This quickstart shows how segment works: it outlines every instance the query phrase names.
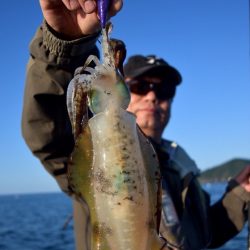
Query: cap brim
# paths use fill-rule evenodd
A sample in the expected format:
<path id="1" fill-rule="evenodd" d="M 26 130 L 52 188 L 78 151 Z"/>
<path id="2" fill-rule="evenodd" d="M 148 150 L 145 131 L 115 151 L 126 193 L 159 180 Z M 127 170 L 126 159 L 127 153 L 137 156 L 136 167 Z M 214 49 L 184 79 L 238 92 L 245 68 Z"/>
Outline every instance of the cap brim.
<path id="1" fill-rule="evenodd" d="M 134 78 L 139 77 L 145 74 L 146 73 L 150 74 L 151 73 L 158 75 L 163 78 L 172 83 L 176 85 L 180 84 L 182 80 L 182 78 L 179 72 L 174 68 L 168 65 L 149 65 L 142 67 L 139 69 L 135 70 L 130 74 L 127 76 Z"/>

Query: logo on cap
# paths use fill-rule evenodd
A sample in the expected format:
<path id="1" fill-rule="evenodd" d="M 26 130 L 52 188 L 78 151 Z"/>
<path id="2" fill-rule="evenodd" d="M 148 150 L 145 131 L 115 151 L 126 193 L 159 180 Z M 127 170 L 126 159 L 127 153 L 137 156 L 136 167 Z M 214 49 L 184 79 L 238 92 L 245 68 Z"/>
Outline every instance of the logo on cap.
<path id="1" fill-rule="evenodd" d="M 147 63 L 149 64 L 153 64 L 160 65 L 160 60 L 162 59 L 154 56 L 148 56 L 147 59 Z"/>

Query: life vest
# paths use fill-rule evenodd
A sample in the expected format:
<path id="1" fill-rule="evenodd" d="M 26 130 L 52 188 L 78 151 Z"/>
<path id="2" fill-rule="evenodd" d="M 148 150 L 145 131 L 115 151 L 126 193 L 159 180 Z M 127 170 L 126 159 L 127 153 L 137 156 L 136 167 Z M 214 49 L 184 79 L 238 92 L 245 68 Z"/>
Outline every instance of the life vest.
<path id="1" fill-rule="evenodd" d="M 196 250 L 204 248 L 207 246 L 210 240 L 208 212 L 209 201 L 201 187 L 197 179 L 200 172 L 195 163 L 187 154 L 183 149 L 174 142 L 164 140 L 161 145 L 156 147 L 161 167 L 163 177 L 162 186 L 162 218 L 160 228 L 160 233 L 167 241 L 168 247 L 175 249 Z"/>

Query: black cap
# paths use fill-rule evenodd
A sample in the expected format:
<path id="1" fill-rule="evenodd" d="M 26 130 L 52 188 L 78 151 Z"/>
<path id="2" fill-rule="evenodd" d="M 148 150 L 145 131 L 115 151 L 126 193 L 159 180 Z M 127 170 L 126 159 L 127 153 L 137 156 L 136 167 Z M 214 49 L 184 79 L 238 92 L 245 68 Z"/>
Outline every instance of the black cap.
<path id="1" fill-rule="evenodd" d="M 135 78 L 144 75 L 145 73 L 154 75 L 156 74 L 163 78 L 167 80 L 168 83 L 171 83 L 175 85 L 179 85 L 181 83 L 182 79 L 181 75 L 175 68 L 168 64 L 165 60 L 154 55 L 142 56 L 144 55 L 134 55 L 129 58 L 127 62 L 124 66 L 124 73 L 126 77 Z"/>

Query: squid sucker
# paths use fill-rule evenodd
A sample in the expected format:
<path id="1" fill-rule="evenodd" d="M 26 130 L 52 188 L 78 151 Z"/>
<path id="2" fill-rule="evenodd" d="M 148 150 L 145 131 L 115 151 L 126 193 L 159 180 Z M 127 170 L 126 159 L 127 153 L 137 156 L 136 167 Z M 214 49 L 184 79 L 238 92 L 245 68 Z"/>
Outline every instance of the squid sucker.
<path id="1" fill-rule="evenodd" d="M 123 79 L 121 66 L 125 57 L 121 49 L 125 49 L 125 45 L 121 41 L 108 39 L 111 31 L 111 26 L 109 22 L 102 31 L 102 63 L 94 56 L 90 56 L 83 67 L 79 68 L 75 71 L 75 76 L 69 84 L 67 96 L 67 105 L 75 140 L 75 147 L 70 159 L 68 176 L 70 185 L 76 196 L 80 202 L 87 203 L 90 215 L 91 231 L 91 239 L 89 239 L 89 250 L 158 250 L 163 249 L 165 243 L 161 241 L 158 232 L 161 211 L 160 198 L 161 177 L 156 154 L 148 139 L 143 134 L 136 124 L 136 118 L 133 114 L 126 111 L 130 98 L 130 93 Z M 93 112 L 93 117 L 88 120 L 88 108 Z M 94 68 L 88 67 L 91 62 L 96 63 Z"/>

